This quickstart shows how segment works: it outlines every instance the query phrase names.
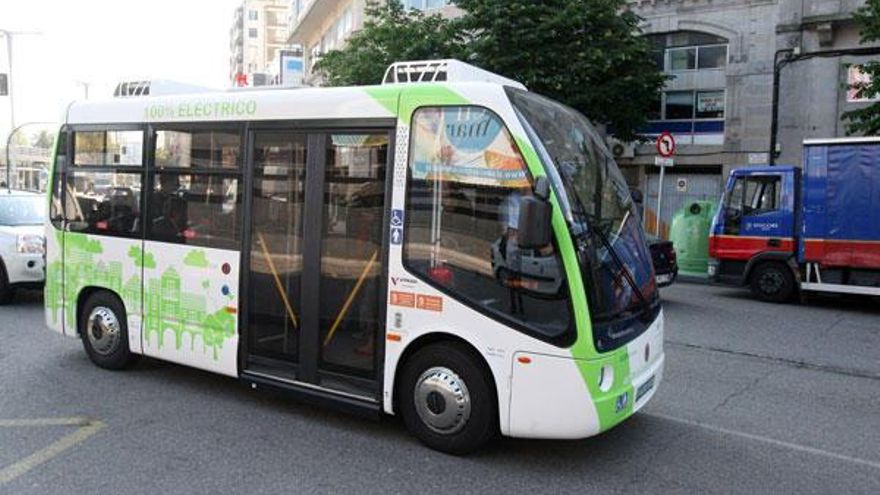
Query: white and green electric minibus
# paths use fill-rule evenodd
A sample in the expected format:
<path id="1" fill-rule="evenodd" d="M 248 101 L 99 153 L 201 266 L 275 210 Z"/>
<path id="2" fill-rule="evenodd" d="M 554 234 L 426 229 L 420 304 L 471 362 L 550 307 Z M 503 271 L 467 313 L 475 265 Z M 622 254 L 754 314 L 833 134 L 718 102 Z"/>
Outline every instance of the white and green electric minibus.
<path id="1" fill-rule="evenodd" d="M 640 409 L 654 394 L 663 372 L 663 317 L 644 235 L 626 183 L 599 135 L 583 116 L 512 81 L 453 60 L 397 63 L 390 67 L 382 86 L 282 89 L 164 94 L 157 85 L 142 96 L 72 103 L 67 109 L 54 162 L 47 228 L 46 320 L 50 329 L 81 340 L 89 358 L 101 368 L 123 369 L 141 355 L 237 377 L 252 388 L 271 388 L 366 415 L 401 415 L 408 429 L 428 446 L 451 453 L 471 452 L 498 433 L 513 437 L 580 439 L 610 429 Z"/>

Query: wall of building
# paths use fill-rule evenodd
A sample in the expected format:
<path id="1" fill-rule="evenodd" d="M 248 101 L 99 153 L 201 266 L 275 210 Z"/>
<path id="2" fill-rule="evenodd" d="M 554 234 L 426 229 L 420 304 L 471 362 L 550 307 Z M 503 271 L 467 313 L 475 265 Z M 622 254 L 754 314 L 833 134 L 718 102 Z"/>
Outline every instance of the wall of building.
<path id="1" fill-rule="evenodd" d="M 306 74 L 306 84 L 321 84 L 311 69 L 324 52 L 344 47 L 351 35 L 362 28 L 366 19 L 365 10 L 367 0 L 290 0 L 291 12 L 301 12 L 297 15 L 290 15 L 290 44 L 302 44 L 304 50 Z M 405 0 L 404 5 L 410 8 L 421 8 L 433 13 L 438 13 L 448 18 L 460 15 L 461 10 L 449 4 L 449 0 Z M 352 20 L 343 24 L 351 27 L 338 32 L 336 36 L 330 36 L 332 43 L 322 43 L 326 36 L 337 28 L 339 20 L 345 16 L 347 12 L 351 12 Z"/>
<path id="2" fill-rule="evenodd" d="M 672 177 L 698 178 L 704 193 L 708 195 L 710 190 L 704 175 L 715 175 L 718 186 L 717 197 L 726 177 L 733 168 L 767 163 L 769 159 L 774 57 L 778 49 L 795 48 L 803 54 L 824 50 L 840 50 L 859 46 L 858 26 L 852 21 L 852 14 L 864 0 L 779 0 L 757 1 L 733 0 L 683 0 L 664 2 L 653 0 L 636 0 L 629 4 L 644 20 L 643 29 L 648 36 L 679 31 L 696 31 L 726 38 L 729 42 L 727 66 L 723 69 L 678 73 L 667 84 L 667 90 L 726 88 L 724 128 L 719 144 L 689 144 L 683 135 L 677 148 Z M 780 154 L 776 163 L 801 165 L 802 141 L 807 138 L 845 136 L 846 130 L 842 113 L 868 104 L 847 101 L 847 64 L 880 58 L 879 55 L 803 59 L 789 64 L 781 70 L 778 138 Z M 652 143 L 635 147 L 635 157 L 619 159 L 630 185 L 647 192 L 648 217 L 652 217 L 658 180 L 653 162 L 656 153 Z M 670 200 L 676 203 L 675 195 L 686 196 L 691 192 L 679 192 L 664 183 L 664 196 L 671 193 Z M 673 213 L 664 205 L 660 220 L 667 224 Z"/>
<path id="3" fill-rule="evenodd" d="M 271 74 L 274 68 L 272 64 L 278 51 L 287 46 L 288 0 L 244 0 L 234 13 L 232 26 L 230 30 L 230 82 L 236 85 L 238 74 L 247 74 L 248 84 L 254 84 L 256 75 L 258 81 L 266 78 L 266 74 Z M 256 14 L 256 19 L 252 18 L 252 12 Z"/>

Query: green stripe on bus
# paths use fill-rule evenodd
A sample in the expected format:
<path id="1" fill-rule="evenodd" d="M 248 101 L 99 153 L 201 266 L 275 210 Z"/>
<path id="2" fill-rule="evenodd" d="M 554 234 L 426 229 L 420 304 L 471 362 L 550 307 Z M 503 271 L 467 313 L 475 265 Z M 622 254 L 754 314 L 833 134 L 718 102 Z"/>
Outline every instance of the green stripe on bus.
<path id="1" fill-rule="evenodd" d="M 462 96 L 443 85 L 437 84 L 414 84 L 405 86 L 392 85 L 371 87 L 366 89 L 367 93 L 383 106 L 401 119 L 406 125 L 410 124 L 412 115 L 416 108 L 424 106 L 466 105 L 472 103 Z M 403 98 L 399 97 L 404 89 L 406 90 Z"/>
<path id="2" fill-rule="evenodd" d="M 630 415 L 634 399 L 632 387 L 630 383 L 629 356 L 625 346 L 618 350 L 607 354 L 600 354 L 596 351 L 593 343 L 592 328 L 584 283 L 579 267 L 574 244 L 556 196 L 552 195 L 551 202 L 553 206 L 552 225 L 557 240 L 569 286 L 577 333 L 577 338 L 570 352 L 590 393 L 597 411 L 601 432 L 609 429 Z M 545 176 L 546 172 L 535 150 L 527 140 L 516 137 L 516 142 L 525 159 L 531 173 L 535 177 Z M 602 392 L 599 388 L 599 378 L 602 366 L 608 364 L 613 365 L 615 381 L 626 380 L 623 387 L 615 387 L 608 392 Z M 621 411 L 617 411 L 616 399 L 623 393 L 629 394 L 627 404 Z"/>

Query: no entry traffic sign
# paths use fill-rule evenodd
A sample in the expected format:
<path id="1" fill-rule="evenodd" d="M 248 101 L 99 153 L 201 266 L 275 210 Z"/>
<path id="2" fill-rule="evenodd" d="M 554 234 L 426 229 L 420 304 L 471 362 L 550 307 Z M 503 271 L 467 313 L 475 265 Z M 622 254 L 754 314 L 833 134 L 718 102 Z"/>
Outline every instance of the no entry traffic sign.
<path id="1" fill-rule="evenodd" d="M 656 144 L 656 149 L 659 155 L 667 158 L 672 156 L 675 150 L 675 141 L 671 133 L 667 132 L 663 132 L 657 139 Z"/>

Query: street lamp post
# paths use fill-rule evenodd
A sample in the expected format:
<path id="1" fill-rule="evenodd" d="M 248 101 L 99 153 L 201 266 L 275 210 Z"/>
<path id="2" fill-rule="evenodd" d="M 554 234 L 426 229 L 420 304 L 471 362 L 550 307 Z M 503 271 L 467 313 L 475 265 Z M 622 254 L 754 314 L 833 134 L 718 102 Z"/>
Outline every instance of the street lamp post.
<path id="1" fill-rule="evenodd" d="M 32 34 L 38 35 L 43 33 L 38 31 L 12 31 L 4 29 L 0 29 L 0 34 L 6 37 L 7 59 L 8 63 L 7 84 L 7 91 L 9 99 L 10 115 L 10 129 L 7 141 L 7 147 L 6 151 L 7 159 L 7 182 L 11 188 L 11 178 L 9 175 L 10 168 L 9 157 L 9 143 L 13 134 L 16 129 L 14 109 L 15 110 L 14 104 L 13 57 L 13 48 L 12 43 L 13 39 L 13 35 Z"/>
<path id="2" fill-rule="evenodd" d="M 0 32 L 6 37 L 7 53 L 8 66 L 7 83 L 7 90 L 9 98 L 10 108 L 10 135 L 15 126 L 14 108 L 13 89 L 14 85 L 13 84 L 12 57 L 13 53 L 12 46 L 12 36 L 14 33 L 0 28 Z"/>
<path id="3" fill-rule="evenodd" d="M 87 81 L 75 80 L 75 84 L 82 86 L 84 90 L 84 99 L 87 100 L 89 99 L 89 88 L 91 85 L 91 83 Z"/>

